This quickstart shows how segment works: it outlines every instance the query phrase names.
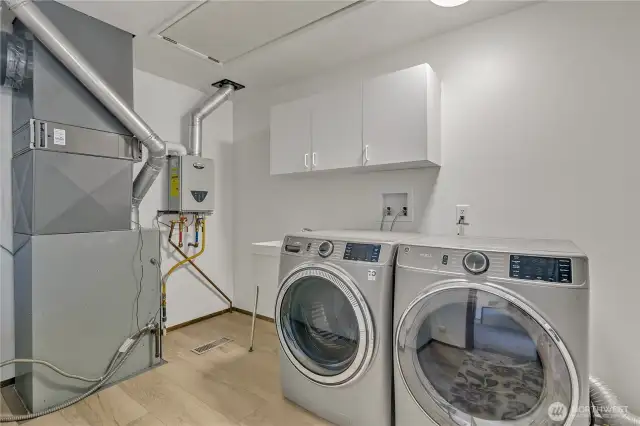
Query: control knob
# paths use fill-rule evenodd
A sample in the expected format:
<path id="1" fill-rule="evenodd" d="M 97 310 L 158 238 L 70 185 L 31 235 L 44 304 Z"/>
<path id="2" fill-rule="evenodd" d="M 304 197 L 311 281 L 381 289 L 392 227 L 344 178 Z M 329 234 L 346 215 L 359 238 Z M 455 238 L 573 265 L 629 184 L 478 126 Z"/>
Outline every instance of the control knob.
<path id="1" fill-rule="evenodd" d="M 463 259 L 463 265 L 466 271 L 472 274 L 477 275 L 481 274 L 487 271 L 489 267 L 489 259 L 485 254 L 481 252 L 474 251 L 466 254 Z"/>
<path id="2" fill-rule="evenodd" d="M 326 240 L 328 241 L 324 241 L 319 245 L 318 249 L 318 253 L 322 258 L 326 258 L 330 256 L 333 252 L 334 248 L 334 244 L 330 241 Z"/>

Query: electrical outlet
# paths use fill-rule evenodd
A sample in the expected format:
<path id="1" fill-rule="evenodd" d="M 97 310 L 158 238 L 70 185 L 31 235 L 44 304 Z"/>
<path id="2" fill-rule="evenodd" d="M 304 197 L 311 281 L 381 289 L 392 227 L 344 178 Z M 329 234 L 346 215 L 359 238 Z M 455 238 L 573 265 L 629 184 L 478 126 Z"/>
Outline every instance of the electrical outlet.
<path id="1" fill-rule="evenodd" d="M 470 209 L 470 205 L 459 204 L 461 205 L 456 205 L 456 212 L 455 223 L 458 224 L 462 223 L 463 224 L 469 224 L 470 222 L 469 217 Z"/>

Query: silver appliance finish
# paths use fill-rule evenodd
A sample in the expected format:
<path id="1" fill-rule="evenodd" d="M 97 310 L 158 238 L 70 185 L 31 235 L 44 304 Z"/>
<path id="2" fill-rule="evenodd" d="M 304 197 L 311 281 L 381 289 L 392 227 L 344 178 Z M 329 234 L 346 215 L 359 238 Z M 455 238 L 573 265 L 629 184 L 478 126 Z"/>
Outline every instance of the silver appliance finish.
<path id="1" fill-rule="evenodd" d="M 72 77 L 64 66 L 31 32 L 21 20 L 16 20 L 13 27 L 15 35 L 30 40 L 29 61 L 32 66 L 32 78 L 27 79 L 20 91 L 14 91 L 13 100 L 13 131 L 17 130 L 32 118 L 78 126 L 109 132 L 130 135 L 129 130 L 115 117 L 101 103 L 80 81 Z M 99 70 L 101 76 L 123 100 L 129 106 L 133 107 L 133 36 L 128 33 L 57 2 L 51 1 L 38 2 L 38 8 L 64 35 L 93 67 Z"/>
<path id="2" fill-rule="evenodd" d="M 51 362 L 63 370 L 87 377 L 100 377 L 123 341 L 138 328 L 136 313 L 142 328 L 153 319 L 159 321 L 160 302 L 159 269 L 150 261 L 159 259 L 159 232 L 154 230 L 99 232 L 77 234 L 31 236 L 15 234 L 14 246 L 20 248 L 15 256 L 15 296 L 16 358 L 37 358 Z M 17 365 L 16 370 L 16 388 L 31 412 L 42 410 L 85 392 L 92 384 L 64 378 L 41 366 Z M 148 334 L 111 382 L 117 381 L 145 370 L 161 362 L 155 355 L 155 337 Z"/>
<path id="3" fill-rule="evenodd" d="M 106 132 L 42 120 L 31 119 L 23 126 L 14 132 L 12 142 L 12 148 L 14 156 L 31 149 L 44 149 L 52 151 L 82 154 L 121 159 L 139 162 L 142 156 L 141 145 L 138 140 L 129 135 Z"/>
<path id="4" fill-rule="evenodd" d="M 396 425 L 426 424 L 441 425 L 589 425 L 589 382 L 588 347 L 589 299 L 588 259 L 572 242 L 548 240 L 484 239 L 461 237 L 421 237 L 399 247 L 397 261 L 394 306 L 394 376 Z M 487 349 L 492 344 L 495 355 L 490 355 L 489 362 L 480 361 L 486 382 L 480 388 L 480 402 L 485 388 L 499 374 L 511 375 L 525 364 L 523 352 L 534 353 L 541 367 L 536 370 L 542 377 L 543 385 L 535 403 L 524 408 L 513 405 L 508 418 L 495 419 L 482 410 L 481 403 L 475 406 L 482 414 L 468 412 L 469 406 L 455 404 L 455 386 L 468 386 L 458 379 L 472 377 L 461 373 L 465 369 L 473 371 L 474 366 L 469 354 L 478 348 Z M 571 283 L 516 279 L 510 277 L 510 262 L 523 256 L 570 259 L 572 274 Z M 506 347 L 508 334 L 520 336 L 519 357 L 521 365 L 513 367 L 502 358 L 504 363 L 492 364 Z M 458 354 L 468 358 L 458 370 L 450 388 L 438 386 L 438 382 L 456 362 Z M 423 355 L 432 342 L 437 343 L 448 367 L 443 367 Z M 551 419 L 549 413 L 553 402 L 562 402 L 566 409 L 564 419 Z M 469 299 L 458 305 L 452 303 L 459 294 L 468 294 Z M 480 336 L 493 336 L 493 342 L 483 348 Z M 485 273 L 481 257 L 471 252 L 484 255 L 489 262 Z M 514 404 L 522 403 L 517 395 Z"/>
<path id="5" fill-rule="evenodd" d="M 48 16 L 46 9 L 42 10 L 34 4 L 33 0 L 5 0 L 11 10 L 25 27 L 76 77 L 118 121 L 146 146 L 149 152 L 147 159 L 133 183 L 131 217 L 134 221 L 139 222 L 139 205 L 166 163 L 166 146 L 164 142 L 134 110 L 126 98 L 114 88 L 115 86 L 96 69 L 96 64 L 86 59 L 84 53 L 71 42 L 52 20 L 54 16 Z M 122 67 L 128 72 L 133 67 Z M 107 56 L 109 61 L 113 57 Z M 51 121 L 65 121 L 55 119 Z M 72 29 L 76 28 L 70 24 Z"/>
<path id="6" fill-rule="evenodd" d="M 214 160 L 191 155 L 187 156 L 173 157 L 169 158 L 169 177 L 168 181 L 169 185 L 168 192 L 169 196 L 168 209 L 171 211 L 190 212 L 213 212 L 215 205 L 215 195 L 214 191 L 215 179 Z"/>
<path id="7" fill-rule="evenodd" d="M 282 349 L 280 359 L 282 388 L 285 397 L 306 409 L 338 425 L 363 426 L 387 426 L 392 424 L 392 303 L 394 264 L 398 240 L 406 238 L 406 234 L 359 231 L 316 231 L 287 235 L 284 240 L 280 264 L 280 286 L 276 303 L 276 325 Z M 343 260 L 347 242 L 380 245 L 380 255 L 376 262 Z M 339 353 L 345 345 L 344 341 L 352 342 L 352 352 L 349 356 L 331 363 L 328 354 Z M 305 285 L 315 288 L 316 293 L 300 297 L 301 302 L 294 305 L 295 291 L 303 291 Z M 338 314 L 349 319 L 350 326 L 339 329 L 331 325 L 339 322 Z M 301 322 L 304 318 L 309 319 L 292 335 L 292 319 Z M 331 241 L 333 250 L 328 255 L 324 241 Z M 312 354 L 314 341 L 322 343 L 315 346 L 319 355 Z M 309 346 L 299 342 L 314 339 Z M 322 244 L 323 256 L 318 253 Z"/>
<path id="8" fill-rule="evenodd" d="M 41 149 L 27 150 L 12 160 L 13 208 L 14 232 L 34 235 L 43 234 L 66 234 L 74 232 L 88 232 L 130 229 L 131 183 L 133 172 L 133 161 L 67 153 Z"/>

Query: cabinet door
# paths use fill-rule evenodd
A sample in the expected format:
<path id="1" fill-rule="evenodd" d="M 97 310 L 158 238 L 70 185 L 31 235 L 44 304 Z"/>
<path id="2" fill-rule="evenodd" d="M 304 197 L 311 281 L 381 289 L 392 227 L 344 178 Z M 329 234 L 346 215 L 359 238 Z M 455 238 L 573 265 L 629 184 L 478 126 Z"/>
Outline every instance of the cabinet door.
<path id="1" fill-rule="evenodd" d="M 376 165 L 427 160 L 427 97 L 427 65 L 420 65 L 365 81 L 363 87 L 363 141 L 366 153 L 365 165 Z"/>
<path id="2" fill-rule="evenodd" d="M 358 83 L 317 95 L 312 98 L 312 166 L 314 170 L 326 170 L 362 166 L 362 83 Z"/>
<path id="3" fill-rule="evenodd" d="M 272 175 L 309 171 L 311 164 L 311 115 L 309 99 L 303 99 L 292 102 L 276 105 L 271 108 L 270 125 L 270 171 Z"/>

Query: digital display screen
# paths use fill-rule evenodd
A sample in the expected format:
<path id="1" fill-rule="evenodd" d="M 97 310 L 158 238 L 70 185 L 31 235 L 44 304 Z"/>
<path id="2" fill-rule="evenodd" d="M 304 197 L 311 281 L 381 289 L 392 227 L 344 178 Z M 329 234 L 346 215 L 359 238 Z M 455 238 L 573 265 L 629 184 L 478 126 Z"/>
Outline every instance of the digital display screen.
<path id="1" fill-rule="evenodd" d="M 346 260 L 362 261 L 371 262 L 378 262 L 380 253 L 381 245 L 350 243 L 346 243 L 345 251 L 343 259 Z"/>
<path id="2" fill-rule="evenodd" d="M 571 259 L 533 256 L 511 255 L 510 260 L 510 277 L 518 279 L 565 283 L 572 283 L 572 274 Z"/>

